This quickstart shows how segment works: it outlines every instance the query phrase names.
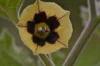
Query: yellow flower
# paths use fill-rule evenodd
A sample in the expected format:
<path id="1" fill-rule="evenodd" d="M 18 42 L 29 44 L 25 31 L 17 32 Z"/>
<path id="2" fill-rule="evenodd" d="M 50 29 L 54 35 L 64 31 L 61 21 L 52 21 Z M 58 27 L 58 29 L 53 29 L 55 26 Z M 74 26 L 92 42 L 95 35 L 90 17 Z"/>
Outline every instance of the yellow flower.
<path id="1" fill-rule="evenodd" d="M 38 0 L 36 0 L 36 2 L 34 4 L 27 6 L 24 10 L 21 15 L 20 20 L 17 25 L 17 27 L 18 29 L 22 40 L 27 47 L 32 50 L 34 54 L 48 54 L 55 51 L 59 49 L 68 47 L 68 42 L 72 34 L 72 26 L 69 18 L 70 12 L 66 10 L 63 10 L 60 6 L 53 2 L 45 2 Z"/>

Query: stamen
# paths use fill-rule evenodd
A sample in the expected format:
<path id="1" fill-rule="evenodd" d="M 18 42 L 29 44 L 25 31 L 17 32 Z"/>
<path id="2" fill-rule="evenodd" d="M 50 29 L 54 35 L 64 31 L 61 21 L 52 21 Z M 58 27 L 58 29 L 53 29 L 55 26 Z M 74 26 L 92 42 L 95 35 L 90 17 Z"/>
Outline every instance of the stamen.
<path id="1" fill-rule="evenodd" d="M 65 14 L 61 17 L 57 19 L 58 21 L 67 15 L 69 12 Z"/>
<path id="2" fill-rule="evenodd" d="M 57 40 L 59 43 L 66 47 L 66 45 L 65 44 L 58 40 Z"/>
<path id="3" fill-rule="evenodd" d="M 37 0 L 38 11 L 40 12 L 40 5 L 39 0 Z"/>

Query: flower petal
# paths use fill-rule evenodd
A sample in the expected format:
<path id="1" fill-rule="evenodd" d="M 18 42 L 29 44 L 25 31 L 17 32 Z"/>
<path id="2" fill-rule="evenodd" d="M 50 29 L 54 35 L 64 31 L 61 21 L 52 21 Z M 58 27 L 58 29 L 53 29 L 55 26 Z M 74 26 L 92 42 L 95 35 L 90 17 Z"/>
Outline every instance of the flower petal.
<path id="1" fill-rule="evenodd" d="M 60 22 L 60 26 L 55 30 L 58 34 L 59 36 L 59 41 L 60 41 L 66 44 L 67 45 L 68 45 L 68 41 L 71 36 L 72 32 L 72 27 L 71 23 L 69 19 L 69 11 L 67 11 L 63 10 L 60 6 L 52 2 L 45 2 L 39 1 L 39 6 L 40 4 L 39 9 L 40 7 L 40 12 L 44 12 L 42 11 L 46 12 L 47 16 L 48 19 L 50 16 L 56 16 L 58 20 L 60 17 L 61 19 L 58 21 Z M 47 54 L 55 51 L 62 48 L 65 48 L 65 46 L 61 44 L 62 43 L 56 41 L 54 44 L 49 44 L 51 43 L 46 42 L 44 46 L 38 46 L 38 49 L 37 46 L 38 45 L 34 44 L 33 40 L 32 42 L 32 35 L 29 33 L 28 33 L 26 28 L 18 27 L 20 35 L 22 39 L 26 46 L 27 46 L 34 52 L 36 51 L 37 54 Z M 32 5 L 30 5 L 26 8 L 24 10 L 21 16 L 20 20 L 18 24 L 21 25 L 26 25 L 28 21 L 34 20 L 33 19 L 35 14 L 38 13 L 38 9 L 37 2 L 36 2 Z M 68 13 L 68 15 L 67 15 L 62 18 L 61 17 L 65 14 Z M 36 50 L 37 47 L 37 52 Z"/>
<path id="2" fill-rule="evenodd" d="M 60 6 L 53 2 L 46 2 L 40 1 L 40 10 L 46 12 L 46 13 L 48 16 L 48 17 L 52 16 L 56 16 L 58 18 L 62 17 L 66 12 L 65 10 L 60 7 Z"/>
<path id="3" fill-rule="evenodd" d="M 47 37 L 46 41 L 50 43 L 50 44 L 54 44 L 57 40 L 59 37 L 59 35 L 55 32 L 51 32 L 49 36 Z"/>
<path id="4" fill-rule="evenodd" d="M 38 46 L 38 50 L 37 50 L 36 54 L 48 54 L 58 50 L 62 48 L 65 48 L 65 46 L 56 41 L 55 44 L 51 44 L 47 42 L 46 42 L 45 46 L 40 47 L 42 46 Z"/>
<path id="5" fill-rule="evenodd" d="M 27 28 L 17 27 L 19 30 L 20 35 L 22 40 L 26 46 L 34 52 L 35 52 L 37 46 L 32 40 L 32 35 L 31 34 L 27 32 Z"/>
<path id="6" fill-rule="evenodd" d="M 33 21 L 34 16 L 37 12 L 38 14 L 38 9 L 37 2 L 35 2 L 35 3 L 26 7 L 23 11 L 20 17 L 20 21 L 18 23 L 19 25 L 23 25 L 23 26 L 27 24 L 28 21 Z"/>
<path id="7" fill-rule="evenodd" d="M 57 29 L 56 30 L 56 31 L 58 34 L 60 38 L 59 39 L 60 41 L 67 45 L 68 45 L 68 42 L 71 36 L 73 31 L 72 26 L 72 25 L 69 18 L 70 12 L 68 12 L 68 14 L 64 16 L 64 17 L 59 20 L 60 21 L 60 25 L 62 25 Z"/>
<path id="8" fill-rule="evenodd" d="M 43 2 L 41 1 L 40 3 L 41 7 L 40 5 L 41 11 L 45 11 L 47 15 L 50 15 L 47 17 L 54 16 L 56 15 L 59 20 L 60 17 L 59 23 L 60 21 L 60 25 L 59 28 L 56 29 L 56 31 L 58 34 L 60 38 L 58 40 L 62 42 L 63 44 L 59 43 L 61 42 L 56 41 L 55 44 L 52 44 L 46 43 L 45 46 L 41 47 L 38 48 L 37 54 L 47 54 L 55 51 L 59 49 L 64 48 L 67 46 L 68 47 L 68 42 L 72 34 L 73 28 L 72 30 L 72 25 L 70 21 L 69 16 L 70 12 L 66 10 L 63 10 L 61 7 L 54 3 L 50 2 Z M 65 44 L 66 46 L 62 45 Z M 65 17 L 62 17 L 63 16 Z"/>

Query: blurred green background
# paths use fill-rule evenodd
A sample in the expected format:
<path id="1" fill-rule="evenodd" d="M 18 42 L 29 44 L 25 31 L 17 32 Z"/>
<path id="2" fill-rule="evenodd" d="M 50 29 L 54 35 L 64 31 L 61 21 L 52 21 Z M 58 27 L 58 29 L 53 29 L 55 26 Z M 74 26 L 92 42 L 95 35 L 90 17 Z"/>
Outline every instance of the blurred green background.
<path id="1" fill-rule="evenodd" d="M 18 22 L 18 13 L 20 14 L 26 6 L 30 4 L 33 4 L 35 0 L 4 0 L 0 0 L 0 66 L 43 66 L 41 62 L 37 57 L 38 56 L 33 55 L 31 51 L 26 47 L 20 39 L 18 32 L 17 28 L 16 30 L 15 22 Z M 54 62 L 55 62 L 56 66 L 62 66 L 62 64 L 64 61 L 66 57 L 70 51 L 74 44 L 77 39 L 85 26 L 84 24 L 86 24 L 88 19 L 87 4 L 87 0 L 44 0 L 42 1 L 47 1 L 54 2 L 58 4 L 63 8 L 70 11 L 71 12 L 70 17 L 73 27 L 73 34 L 69 42 L 69 48 L 65 49 L 62 49 L 58 51 L 51 54 L 52 57 Z M 100 66 L 100 28 L 98 25 L 98 28 L 94 31 L 93 35 L 84 49 L 81 53 L 75 64 L 75 66 Z M 21 12 L 18 12 L 18 11 L 19 7 L 21 11 Z M 20 7 L 21 5 L 23 7 Z"/>

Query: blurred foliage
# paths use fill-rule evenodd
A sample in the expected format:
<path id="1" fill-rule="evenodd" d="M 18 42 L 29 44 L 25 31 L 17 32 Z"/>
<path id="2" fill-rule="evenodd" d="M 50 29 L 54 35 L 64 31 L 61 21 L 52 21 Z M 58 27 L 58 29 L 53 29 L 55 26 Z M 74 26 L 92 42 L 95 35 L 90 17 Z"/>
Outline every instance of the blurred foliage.
<path id="1" fill-rule="evenodd" d="M 37 57 L 33 55 L 31 51 L 25 46 L 24 45 L 21 40 L 17 29 L 16 28 L 15 24 L 12 22 L 10 21 L 12 20 L 16 22 L 17 20 L 18 22 L 18 9 L 22 1 L 23 0 L 0 0 L 0 18 L 1 16 L 0 21 L 0 66 L 42 66 L 40 62 L 38 61 Z M 55 62 L 56 66 L 61 66 L 66 57 L 70 51 L 70 50 L 80 34 L 84 27 L 83 24 L 83 22 L 87 20 L 84 20 L 88 18 L 87 14 L 83 16 L 85 16 L 85 19 L 84 17 L 80 17 L 81 12 L 82 13 L 84 14 L 84 11 L 79 9 L 81 8 L 81 6 L 87 7 L 87 0 L 42 0 L 45 1 L 55 2 L 61 6 L 65 9 L 70 11 L 71 13 L 70 17 L 73 27 L 73 31 L 74 29 L 73 35 L 69 43 L 69 48 L 67 49 L 62 49 L 56 52 L 52 53 L 52 57 L 54 62 Z M 100 66 L 100 50 L 99 52 L 100 48 L 100 27 L 98 27 L 95 31 L 93 36 L 92 37 L 89 41 L 87 46 L 86 46 L 77 60 L 75 64 L 75 66 Z M 30 4 L 34 3 L 35 0 L 25 0 L 20 11 L 19 10 L 20 14 L 26 6 Z M 4 29 L 5 27 L 5 31 Z M 9 31 L 9 35 L 8 33 Z M 5 18 L 7 19 L 4 19 Z"/>
<path id="2" fill-rule="evenodd" d="M 96 31 L 97 35 L 100 36 L 100 25 L 99 25 Z"/>
<path id="3" fill-rule="evenodd" d="M 86 46 L 85 47 L 81 54 L 77 60 L 75 64 L 75 66 L 100 66 L 100 35 L 99 37 L 97 33 L 96 33 L 96 29 L 93 35 Z M 99 28 L 98 26 L 97 30 Z"/>
<path id="4" fill-rule="evenodd" d="M 18 21 L 18 17 L 17 13 L 20 5 L 22 1 L 23 0 L 0 0 L 0 16 L 6 18 L 8 18 L 14 21 Z"/>
<path id="5" fill-rule="evenodd" d="M 9 34 L 6 30 L 3 30 L 2 34 L 0 36 L 0 66 L 31 66 L 36 65 L 32 63 L 34 63 L 34 59 L 33 61 L 32 57 L 30 57 L 28 53 L 24 50 L 22 49 L 24 48 L 19 47 L 13 43 L 15 42 L 11 41 L 13 40 Z"/>

